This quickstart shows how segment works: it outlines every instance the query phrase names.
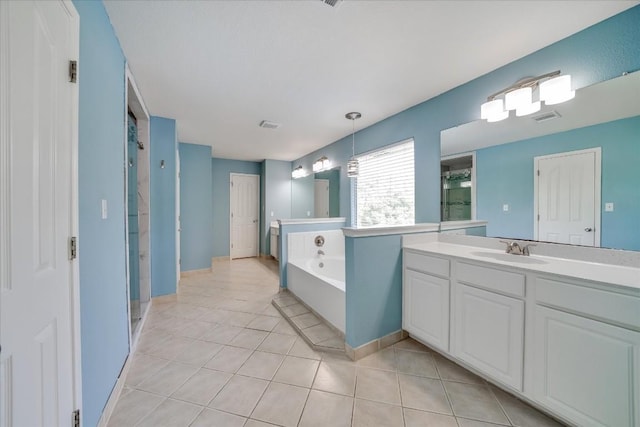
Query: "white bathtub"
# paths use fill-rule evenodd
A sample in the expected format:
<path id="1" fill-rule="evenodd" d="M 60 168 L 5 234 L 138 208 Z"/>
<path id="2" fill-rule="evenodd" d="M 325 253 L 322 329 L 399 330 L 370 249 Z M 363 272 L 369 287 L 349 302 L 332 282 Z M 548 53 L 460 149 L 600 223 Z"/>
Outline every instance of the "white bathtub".
<path id="1" fill-rule="evenodd" d="M 289 290 L 337 329 L 344 333 L 345 329 L 345 316 L 346 312 L 345 301 L 345 262 L 343 257 L 317 256 L 310 259 L 299 259 L 289 260 L 287 267 L 287 285 Z"/>

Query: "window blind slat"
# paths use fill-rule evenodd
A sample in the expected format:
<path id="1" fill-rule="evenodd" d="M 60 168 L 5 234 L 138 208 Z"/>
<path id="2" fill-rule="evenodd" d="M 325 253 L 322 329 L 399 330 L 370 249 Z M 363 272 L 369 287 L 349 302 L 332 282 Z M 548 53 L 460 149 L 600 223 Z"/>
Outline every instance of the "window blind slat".
<path id="1" fill-rule="evenodd" d="M 355 207 L 358 227 L 396 225 L 406 225 L 415 223 L 415 209 L 414 140 L 403 143 L 358 157 L 359 165 L 359 174 L 355 183 Z"/>

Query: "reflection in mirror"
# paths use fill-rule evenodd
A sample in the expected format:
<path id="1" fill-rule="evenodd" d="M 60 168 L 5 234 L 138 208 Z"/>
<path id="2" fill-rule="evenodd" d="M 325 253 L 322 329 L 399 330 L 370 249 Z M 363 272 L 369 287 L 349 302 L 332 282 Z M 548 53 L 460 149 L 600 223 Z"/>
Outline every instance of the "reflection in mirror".
<path id="1" fill-rule="evenodd" d="M 459 157 L 450 157 L 441 161 L 441 221 L 452 221 L 469 220 L 473 219 L 473 209 L 472 196 L 473 178 L 472 174 L 473 168 L 473 155 L 464 155 Z"/>
<path id="2" fill-rule="evenodd" d="M 560 105 L 546 106 L 536 115 L 512 118 L 496 123 L 478 121 L 441 131 L 441 152 L 445 159 L 459 153 L 476 153 L 472 170 L 475 174 L 476 219 L 488 221 L 486 236 L 546 241 L 632 250 L 640 250 L 640 192 L 638 186 L 637 170 L 640 162 L 640 71 L 577 90 L 575 99 Z"/>
<path id="3" fill-rule="evenodd" d="M 297 179 L 292 179 L 291 183 L 292 199 L 292 218 L 317 218 L 340 217 L 339 195 L 340 166 L 326 171 L 319 172 Z"/>

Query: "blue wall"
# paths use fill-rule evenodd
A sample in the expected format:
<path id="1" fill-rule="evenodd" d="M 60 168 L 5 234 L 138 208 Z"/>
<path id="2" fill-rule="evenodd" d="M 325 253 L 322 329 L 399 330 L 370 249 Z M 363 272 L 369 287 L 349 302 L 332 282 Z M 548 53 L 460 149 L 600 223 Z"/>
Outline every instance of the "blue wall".
<path id="1" fill-rule="evenodd" d="M 211 158 L 211 146 L 179 143 L 180 159 L 180 212 L 181 224 L 180 243 L 181 271 L 197 270 L 210 268 L 213 249 L 213 216 Z"/>
<path id="2" fill-rule="evenodd" d="M 128 334 L 125 229 L 124 137 L 125 133 L 124 112 L 125 104 L 124 57 L 102 2 L 73 1 L 80 17 L 79 98 L 79 145 L 78 150 L 79 184 L 79 258 L 83 407 L 81 413 L 83 426 L 96 426 L 128 353 Z M 108 202 L 108 219 L 101 219 L 101 199 Z"/>
<path id="3" fill-rule="evenodd" d="M 291 179 L 291 197 L 292 201 L 291 214 L 291 218 L 312 218 L 314 215 L 314 194 L 315 190 L 314 183 L 314 174 L 311 174 L 305 177 L 295 179 Z"/>
<path id="4" fill-rule="evenodd" d="M 287 219 L 291 218 L 291 162 L 285 161 L 265 160 L 263 163 L 263 178 L 261 182 L 263 186 L 263 208 L 261 242 L 261 253 L 270 254 L 270 222 L 279 219 Z"/>
<path id="5" fill-rule="evenodd" d="M 534 209 L 533 205 L 534 195 L 534 157 L 550 154 L 596 147 L 602 147 L 602 169 L 601 246 L 623 249 L 640 250 L 640 192 L 638 188 L 637 168 L 640 157 L 640 116 L 582 128 L 560 133 L 487 148 L 476 151 L 477 195 L 477 218 L 488 221 L 487 236 L 533 239 Z M 605 202 L 614 202 L 615 212 L 604 212 Z M 510 204 L 510 211 L 502 212 L 503 203 Z"/>
<path id="6" fill-rule="evenodd" d="M 152 297 L 176 293 L 177 274 L 176 269 L 176 165 L 177 145 L 175 120 L 152 116 L 150 122 L 150 195 L 151 235 L 151 293 Z M 164 168 L 159 167 L 163 159 L 165 163 Z"/>
<path id="7" fill-rule="evenodd" d="M 212 172 L 212 188 L 213 210 L 213 257 L 229 257 L 230 251 L 230 173 L 239 173 L 261 175 L 261 163 L 256 162 L 211 158 Z"/>
<path id="8" fill-rule="evenodd" d="M 387 236 L 363 237 L 359 238 L 345 237 L 346 287 L 346 342 L 353 348 L 357 347 L 384 336 L 402 329 L 402 268 L 401 235 L 389 235 Z"/>
<path id="9" fill-rule="evenodd" d="M 315 179 L 325 179 L 329 180 L 329 217 L 340 217 L 340 169 L 332 169 L 332 170 L 316 173 L 314 176 Z"/>
<path id="10" fill-rule="evenodd" d="M 358 154 L 378 148 L 412 137 L 415 141 L 415 160 L 416 222 L 438 222 L 440 218 L 439 166 L 440 158 L 440 131 L 448 128 L 479 119 L 480 106 L 489 94 L 496 92 L 526 76 L 539 75 L 559 69 L 565 74 L 571 74 L 576 89 L 619 76 L 622 72 L 640 69 L 640 5 L 607 20 L 462 85 L 357 132 L 355 136 L 355 150 Z M 310 171 L 313 161 L 324 154 L 336 165 L 345 166 L 351 154 L 351 138 L 348 136 L 292 162 Z M 346 167 L 341 167 L 340 216 L 346 216 L 350 221 L 349 203 L 351 195 L 349 180 L 346 175 Z M 360 106 L 359 111 L 366 117 L 366 106 Z"/>

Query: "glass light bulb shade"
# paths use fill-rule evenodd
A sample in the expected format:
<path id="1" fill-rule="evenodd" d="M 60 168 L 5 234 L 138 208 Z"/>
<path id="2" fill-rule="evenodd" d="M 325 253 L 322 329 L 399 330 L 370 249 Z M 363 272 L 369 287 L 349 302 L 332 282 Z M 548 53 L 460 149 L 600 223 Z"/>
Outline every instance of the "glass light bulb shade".
<path id="1" fill-rule="evenodd" d="M 301 178 L 305 176 L 305 172 L 301 165 L 299 166 L 293 170 L 292 173 L 292 178 L 296 179 Z"/>
<path id="2" fill-rule="evenodd" d="M 545 102 L 546 105 L 553 105 L 565 102 L 575 97 L 575 91 L 571 89 L 571 75 L 562 75 L 543 82 L 539 84 L 540 92 L 540 100 Z"/>
<path id="3" fill-rule="evenodd" d="M 485 119 L 489 121 L 489 118 L 495 116 L 500 113 L 504 113 L 504 105 L 502 99 L 494 99 L 486 102 L 481 105 L 481 119 Z"/>
<path id="4" fill-rule="evenodd" d="M 352 159 L 347 162 L 347 175 L 349 178 L 353 178 L 358 176 L 359 172 L 359 163 L 357 159 Z"/>
<path id="5" fill-rule="evenodd" d="M 323 164 L 322 158 L 314 162 L 312 166 L 313 172 L 318 172 L 322 170 Z"/>
<path id="6" fill-rule="evenodd" d="M 505 98 L 505 110 L 516 110 L 520 108 L 524 107 L 532 103 L 532 87 L 525 87 L 523 88 L 517 89 L 506 93 Z"/>
<path id="7" fill-rule="evenodd" d="M 536 101 L 524 106 L 522 106 L 516 109 L 516 116 L 520 117 L 528 115 L 537 112 L 541 109 L 541 103 L 540 101 Z"/>
<path id="8" fill-rule="evenodd" d="M 328 158 L 324 157 L 323 156 L 322 163 L 322 170 L 331 168 L 332 163 L 331 162 Z"/>

